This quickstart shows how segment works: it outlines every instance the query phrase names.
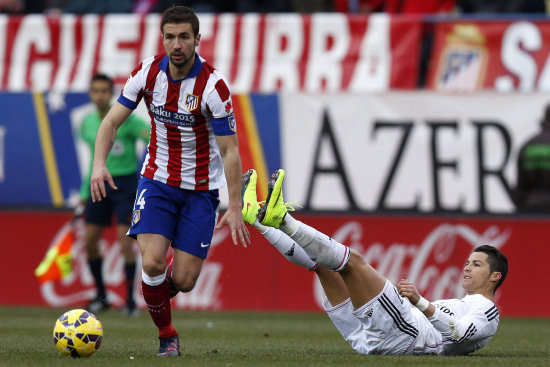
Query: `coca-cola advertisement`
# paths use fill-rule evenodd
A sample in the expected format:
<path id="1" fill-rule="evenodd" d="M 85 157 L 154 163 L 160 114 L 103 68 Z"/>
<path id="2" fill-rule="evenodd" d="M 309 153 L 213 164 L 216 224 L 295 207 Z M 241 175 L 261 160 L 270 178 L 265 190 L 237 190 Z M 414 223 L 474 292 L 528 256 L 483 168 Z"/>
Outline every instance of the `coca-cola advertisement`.
<path id="1" fill-rule="evenodd" d="M 548 275 L 546 260 L 550 254 L 547 244 L 550 219 L 531 217 L 477 217 L 400 215 L 341 215 L 296 213 L 295 217 L 360 252 L 368 262 L 393 282 L 405 277 L 414 282 L 424 297 L 430 300 L 446 298 L 461 298 L 465 293 L 461 286 L 463 267 L 470 252 L 479 245 L 488 244 L 495 246 L 507 255 L 510 265 L 508 277 L 496 294 L 495 301 L 502 316 L 550 316 L 547 304 L 549 297 L 540 291 L 535 281 Z M 324 295 L 314 273 L 287 262 L 253 227 L 249 227 L 253 243 L 246 248 L 233 245 L 227 227 L 215 232 L 210 252 L 196 287 L 192 292 L 176 296 L 172 301 L 174 309 L 211 310 L 242 310 L 323 311 L 320 305 Z M 18 279 L 6 284 L 4 292 L 0 293 L 0 304 L 62 307 L 86 304 L 95 294 L 93 280 L 88 268 L 82 242 L 82 231 L 77 228 L 73 249 L 73 273 L 61 280 L 39 283 L 34 275 L 34 271 L 52 242 L 66 226 L 72 215 L 66 212 L 16 212 L 0 211 L 0 220 L 3 229 L 4 253 L 0 260 L 0 271 L 4 279 Z M 124 306 L 125 292 L 122 259 L 113 229 L 107 229 L 101 242 L 105 279 L 111 304 L 116 308 Z M 140 307 L 144 306 L 139 290 L 140 279 L 138 271 L 135 299 Z"/>

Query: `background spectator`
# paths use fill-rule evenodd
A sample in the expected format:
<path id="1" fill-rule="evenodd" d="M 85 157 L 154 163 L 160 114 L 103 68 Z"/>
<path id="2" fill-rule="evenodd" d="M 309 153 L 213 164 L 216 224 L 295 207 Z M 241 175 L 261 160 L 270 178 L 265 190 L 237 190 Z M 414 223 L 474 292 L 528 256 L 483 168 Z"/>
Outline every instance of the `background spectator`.
<path id="1" fill-rule="evenodd" d="M 528 212 L 550 212 L 550 104 L 545 109 L 544 119 L 541 123 L 542 131 L 527 141 L 522 147 L 518 156 L 517 168 L 517 185 L 514 194 L 514 200 L 519 211 Z"/>

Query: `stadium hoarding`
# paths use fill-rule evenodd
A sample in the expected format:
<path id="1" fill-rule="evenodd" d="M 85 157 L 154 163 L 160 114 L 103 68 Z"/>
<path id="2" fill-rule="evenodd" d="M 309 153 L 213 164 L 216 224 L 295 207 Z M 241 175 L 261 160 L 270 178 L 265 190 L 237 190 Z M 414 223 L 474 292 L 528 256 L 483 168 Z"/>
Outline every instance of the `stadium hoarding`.
<path id="1" fill-rule="evenodd" d="M 93 110 L 94 106 L 90 102 L 87 93 L 61 93 L 52 91 L 47 93 L 0 93 L 0 110 L 5 112 L 0 118 L 0 206 L 14 206 L 73 207 L 78 203 L 81 180 L 87 175 L 91 160 L 89 147 L 79 138 L 82 121 L 85 115 Z M 239 132 L 239 141 L 244 169 L 255 167 L 261 175 L 262 187 L 266 186 L 269 173 L 281 166 L 280 153 L 278 96 L 274 94 L 233 95 L 233 108 L 237 117 L 237 124 Z M 142 102 L 134 112 L 146 121 L 151 121 L 145 106 Z M 140 142 L 138 148 L 140 159 L 144 157 L 145 145 Z M 263 145 L 272 147 L 264 150 Z"/>
<path id="2" fill-rule="evenodd" d="M 281 116 L 282 167 L 288 172 L 285 181 L 285 197 L 299 202 L 308 210 L 384 212 L 388 211 L 490 213 L 513 213 L 515 209 L 511 196 L 516 180 L 516 158 L 521 145 L 531 136 L 539 131 L 539 123 L 548 100 L 545 93 L 504 94 L 489 92 L 455 95 L 424 91 L 368 94 L 280 94 Z"/>
<path id="3" fill-rule="evenodd" d="M 503 94 L 494 92 L 454 95 L 425 91 L 384 92 L 380 93 L 292 93 L 233 95 L 233 106 L 237 120 L 243 169 L 255 168 L 258 172 L 259 197 L 265 197 L 269 174 L 282 166 L 287 172 L 285 191 L 288 197 L 301 203 L 306 210 L 376 212 L 388 211 L 490 213 L 508 214 L 516 211 L 510 196 L 516 180 L 516 159 L 520 146 L 539 129 L 539 122 L 548 97 L 543 93 Z M 81 180 L 89 170 L 90 150 L 78 137 L 80 124 L 84 115 L 93 108 L 85 93 L 36 93 L 4 93 L 0 101 L 0 109 L 7 112 L 0 120 L 0 206 L 37 206 L 70 207 L 76 204 Z M 140 104 L 135 113 L 149 120 L 144 104 Z M 226 190 L 221 190 L 222 207 L 227 201 Z"/>
<path id="4" fill-rule="evenodd" d="M 457 20 L 445 21 L 436 21 L 434 25 L 433 45 L 429 64 L 428 79 L 428 87 L 439 91 L 452 92 L 469 92 L 481 89 L 495 90 L 501 92 L 519 92 L 546 91 L 550 90 L 550 43 L 544 41 L 550 37 L 550 24 L 549 19 L 520 17 Z"/>
<path id="5" fill-rule="evenodd" d="M 417 86 L 421 21 L 419 17 L 391 17 L 385 13 L 367 16 L 336 14 L 203 14 L 198 15 L 201 23 L 201 42 L 198 52 L 227 77 L 235 93 L 272 93 L 279 90 L 313 92 L 324 91 L 381 91 L 393 89 L 413 89 Z M 0 89 L 9 91 L 48 90 L 82 92 L 88 89 L 90 79 L 96 71 L 112 76 L 117 84 L 123 84 L 136 65 L 145 58 L 163 52 L 159 30 L 161 14 L 153 14 L 143 17 L 136 15 L 91 15 L 84 16 L 64 15 L 57 18 L 42 15 L 14 16 L 0 15 Z"/>
<path id="6" fill-rule="evenodd" d="M 464 263 L 471 251 L 480 244 L 491 244 L 502 250 L 510 260 L 510 271 L 502 288 L 497 292 L 495 301 L 502 316 L 549 317 L 550 311 L 545 305 L 550 301 L 548 294 L 541 291 L 536 279 L 545 279 L 548 272 L 545 262 L 550 254 L 547 232 L 550 218 L 508 216 L 504 217 L 419 216 L 403 215 L 384 216 L 364 215 L 307 214 L 298 212 L 294 215 L 302 221 L 320 229 L 333 238 L 359 251 L 365 259 L 393 282 L 405 277 L 412 280 L 426 299 L 456 298 L 465 295 L 460 285 Z M 252 244 L 246 248 L 233 245 L 227 227 L 215 232 L 209 255 L 195 289 L 191 293 L 177 295 L 172 302 L 175 309 L 186 310 L 236 310 L 321 311 L 322 291 L 313 273 L 289 263 L 255 230 L 251 228 Z M 17 282 L 7 282 L 0 296 L 0 304 L 64 307 L 83 305 L 96 294 L 92 277 L 88 269 L 82 240 L 83 232 L 80 224 L 73 247 L 74 273 L 61 281 L 38 284 L 33 271 L 40 262 L 50 243 L 70 218 L 70 213 L 58 211 L 50 212 L 0 211 L 0 222 L 4 228 L 3 235 L 4 255 L 0 259 L 0 274 L 7 280 L 17 273 Z M 123 262 L 114 230 L 109 227 L 100 243 L 104 259 L 104 274 L 110 300 L 115 307 L 123 307 L 125 294 Z M 140 307 L 144 307 L 142 296 L 138 294 L 140 280 L 138 275 L 135 297 Z M 28 231 L 30 222 L 34 231 Z"/>

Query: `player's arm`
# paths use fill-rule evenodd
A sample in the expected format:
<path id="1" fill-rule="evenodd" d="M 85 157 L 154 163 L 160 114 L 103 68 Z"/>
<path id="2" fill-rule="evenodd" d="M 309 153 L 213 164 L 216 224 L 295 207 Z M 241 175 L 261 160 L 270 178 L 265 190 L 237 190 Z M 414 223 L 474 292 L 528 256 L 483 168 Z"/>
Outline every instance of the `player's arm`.
<path id="1" fill-rule="evenodd" d="M 408 280 L 401 280 L 397 286 L 398 291 L 401 296 L 405 297 L 427 317 L 429 322 L 442 334 L 442 336 L 457 343 L 484 338 L 488 335 L 490 328 L 486 327 L 488 324 L 488 314 L 479 308 L 474 308 L 464 316 L 460 318 L 455 317 L 454 313 L 443 305 L 436 306 L 425 299 L 421 296 L 415 286 Z M 498 313 L 495 307 L 495 312 Z"/>
<path id="2" fill-rule="evenodd" d="M 92 126 L 90 114 L 84 118 L 80 127 L 80 137 L 86 144 L 90 149 L 91 153 L 93 151 L 97 130 Z M 90 196 L 90 182 L 92 166 L 91 161 L 85 176 L 82 180 L 81 185 L 79 192 L 80 200 L 79 206 L 83 206 Z"/>
<path id="3" fill-rule="evenodd" d="M 478 340 L 494 334 L 494 329 L 490 326 L 491 321 L 495 316 L 499 316 L 495 306 L 489 307 L 485 305 L 481 307 L 474 307 L 465 315 L 460 318 L 456 317 L 451 310 L 442 305 L 438 305 L 433 316 L 428 318 L 428 321 L 445 337 L 455 343 L 460 343 L 468 341 Z"/>
<path id="4" fill-rule="evenodd" d="M 117 102 L 116 102 L 105 117 L 102 122 L 97 133 L 95 144 L 95 149 L 92 168 L 92 172 L 90 182 L 90 189 L 93 202 L 102 200 L 106 195 L 105 181 L 109 182 L 110 188 L 117 189 L 111 175 L 107 169 L 106 164 L 107 157 L 114 143 L 118 129 L 131 113 L 131 109 Z"/>
<path id="5" fill-rule="evenodd" d="M 431 303 L 422 297 L 413 283 L 406 279 L 402 279 L 397 285 L 398 293 L 403 297 L 408 298 L 412 305 L 418 308 L 425 316 L 429 318 L 433 316 L 436 311 L 436 307 Z"/>
<path id="6" fill-rule="evenodd" d="M 216 227 L 219 228 L 226 224 L 230 226 L 233 243 L 237 246 L 238 238 L 245 248 L 250 241 L 250 236 L 242 218 L 242 207 L 241 188 L 242 166 L 239 151 L 238 141 L 236 133 L 228 135 L 216 135 L 217 143 L 224 162 L 224 167 L 228 188 L 229 201 L 227 210 Z"/>

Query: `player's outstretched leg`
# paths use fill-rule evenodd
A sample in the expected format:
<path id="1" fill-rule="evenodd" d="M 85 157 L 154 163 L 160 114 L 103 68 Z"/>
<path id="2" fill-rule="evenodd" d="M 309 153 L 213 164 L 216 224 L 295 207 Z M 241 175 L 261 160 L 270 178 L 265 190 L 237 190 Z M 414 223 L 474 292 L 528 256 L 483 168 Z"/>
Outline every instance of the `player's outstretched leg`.
<path id="1" fill-rule="evenodd" d="M 330 237 L 312 227 L 297 220 L 287 213 L 281 226 L 280 229 L 303 248 L 309 257 L 318 264 L 333 270 L 338 271 L 342 270 L 346 265 L 350 257 L 350 248 L 334 240 Z"/>
<path id="2" fill-rule="evenodd" d="M 255 170 L 251 169 L 243 175 L 241 192 L 242 194 L 243 208 L 242 213 L 244 221 L 254 226 L 287 260 L 297 265 L 310 270 L 316 270 L 317 264 L 309 258 L 305 251 L 286 235 L 279 230 L 274 228 L 262 225 L 257 219 L 257 215 L 261 205 L 257 202 L 256 182 L 257 184 L 257 175 Z"/>
<path id="3" fill-rule="evenodd" d="M 265 204 L 259 211 L 257 217 L 261 224 L 271 227 L 279 228 L 288 210 L 283 199 L 282 186 L 285 175 L 285 171 L 283 169 L 279 169 L 272 174 L 268 187 L 268 193 Z"/>
<path id="4" fill-rule="evenodd" d="M 257 216 L 260 206 L 257 200 L 257 193 L 256 189 L 257 179 L 257 174 L 254 169 L 250 169 L 242 176 L 242 184 L 241 193 L 243 206 L 242 210 L 243 220 L 247 223 L 253 226 L 256 221 Z"/>
<path id="5" fill-rule="evenodd" d="M 293 218 L 288 212 L 288 204 L 285 204 L 283 199 L 282 186 L 285 175 L 285 171 L 279 168 L 272 176 L 268 186 L 268 195 L 265 206 L 261 208 L 258 214 L 258 219 L 262 225 L 279 228 L 288 236 L 302 247 L 310 258 L 318 264 L 326 267 L 335 271 L 339 271 L 344 268 L 348 261 L 350 256 L 350 252 L 349 247 L 342 245 L 326 235 L 307 225 Z"/>

